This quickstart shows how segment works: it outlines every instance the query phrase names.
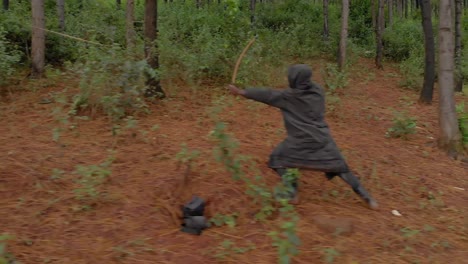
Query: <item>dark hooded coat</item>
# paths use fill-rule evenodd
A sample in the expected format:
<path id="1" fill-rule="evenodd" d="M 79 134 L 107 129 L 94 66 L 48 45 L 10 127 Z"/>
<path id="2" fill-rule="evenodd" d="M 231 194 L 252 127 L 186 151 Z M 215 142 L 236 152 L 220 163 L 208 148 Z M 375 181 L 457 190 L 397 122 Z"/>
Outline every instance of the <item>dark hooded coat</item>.
<path id="1" fill-rule="evenodd" d="M 283 115 L 285 127 L 287 131 L 287 138 L 276 147 L 270 156 L 269 163 L 269 168 L 299 168 L 338 173 L 350 171 L 345 160 L 332 137 L 328 126 L 324 119 L 325 115 L 325 101 L 324 90 L 317 84 L 311 82 L 312 71 L 308 65 L 299 64 L 291 66 L 288 70 L 288 76 L 289 88 L 284 90 L 279 90 L 256 88 L 246 88 L 246 98 L 261 102 L 280 109 Z"/>

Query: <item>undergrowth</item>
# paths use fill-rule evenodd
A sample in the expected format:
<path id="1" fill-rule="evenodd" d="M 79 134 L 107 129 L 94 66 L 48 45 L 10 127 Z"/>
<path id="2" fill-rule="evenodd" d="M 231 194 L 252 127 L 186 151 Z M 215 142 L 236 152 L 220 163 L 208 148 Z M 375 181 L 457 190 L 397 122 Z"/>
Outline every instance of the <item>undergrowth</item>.
<path id="1" fill-rule="evenodd" d="M 298 170 L 288 170 L 282 182 L 277 185 L 273 190 L 267 186 L 263 179 L 259 174 L 256 164 L 248 157 L 237 154 L 238 145 L 234 138 L 226 132 L 226 126 L 224 122 L 220 121 L 218 114 L 222 112 L 224 102 L 220 100 L 215 103 L 215 114 L 211 115 L 215 123 L 215 127 L 211 134 L 215 144 L 214 149 L 215 159 L 224 165 L 225 169 L 230 173 L 233 180 L 243 182 L 246 187 L 246 194 L 252 197 L 255 204 L 262 206 L 255 216 L 256 220 L 265 221 L 271 218 L 275 212 L 279 212 L 280 222 L 279 229 L 269 233 L 273 241 L 272 245 L 278 248 L 278 253 L 279 263 L 284 264 L 291 263 L 291 258 L 299 253 L 298 248 L 300 244 L 300 240 L 296 233 L 296 227 L 299 217 L 294 207 L 285 199 L 278 199 L 279 205 L 279 209 L 275 204 L 275 194 L 279 194 L 291 191 L 292 186 L 291 182 L 295 180 L 300 176 Z M 252 179 L 241 169 L 243 164 L 248 164 L 250 169 L 258 175 Z M 225 221 L 233 218 L 221 218 Z"/>

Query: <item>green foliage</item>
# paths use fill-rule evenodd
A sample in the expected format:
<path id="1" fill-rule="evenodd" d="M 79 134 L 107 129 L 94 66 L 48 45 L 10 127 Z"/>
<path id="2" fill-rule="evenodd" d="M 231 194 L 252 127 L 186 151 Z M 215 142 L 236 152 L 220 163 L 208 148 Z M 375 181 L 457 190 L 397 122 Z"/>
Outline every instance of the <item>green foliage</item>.
<path id="1" fill-rule="evenodd" d="M 196 150 L 189 151 L 186 144 L 184 142 L 182 145 L 182 150 L 178 153 L 176 155 L 176 160 L 183 164 L 186 164 L 191 162 L 200 156 L 200 151 Z"/>
<path id="2" fill-rule="evenodd" d="M 326 263 L 334 263 L 335 258 L 340 256 L 341 255 L 340 252 L 333 248 L 326 248 L 323 250 L 324 254 L 324 259 Z"/>
<path id="3" fill-rule="evenodd" d="M 103 184 L 111 174 L 111 170 L 110 167 L 114 160 L 114 156 L 109 156 L 105 161 L 97 165 L 91 165 L 87 166 L 81 165 L 76 166 L 74 173 L 79 176 L 76 180 L 76 182 L 80 187 L 74 190 L 76 199 L 83 201 L 94 202 L 103 196 L 98 187 Z"/>
<path id="4" fill-rule="evenodd" d="M 400 71 L 403 77 L 401 81 L 400 80 L 400 85 L 407 88 L 417 89 L 419 90 L 423 86 L 424 66 L 424 54 L 420 51 L 411 51 L 409 57 L 400 63 Z"/>
<path id="5" fill-rule="evenodd" d="M 242 254 L 255 249 L 256 248 L 255 244 L 251 243 L 250 243 L 246 246 L 242 247 L 236 246 L 236 244 L 232 241 L 227 239 L 223 241 L 222 241 L 218 247 L 214 250 L 210 250 L 209 255 L 216 257 L 218 259 L 223 260 L 234 254 Z"/>
<path id="6" fill-rule="evenodd" d="M 395 22 L 391 27 L 386 29 L 384 32 L 383 41 L 384 39 L 384 52 L 386 57 L 398 62 L 408 59 L 413 51 L 419 51 L 422 55 L 424 50 L 423 33 L 422 28 L 420 20 L 402 19 Z"/>
<path id="7" fill-rule="evenodd" d="M 388 137 L 399 138 L 407 139 L 408 135 L 415 134 L 416 132 L 416 119 L 413 117 L 408 117 L 406 114 L 402 113 L 396 113 L 396 115 L 393 121 L 393 126 L 387 130 L 386 136 Z"/>
<path id="8" fill-rule="evenodd" d="M 273 246 L 277 247 L 278 251 L 279 261 L 278 263 L 283 264 L 288 264 L 292 262 L 292 257 L 299 254 L 298 246 L 302 243 L 296 233 L 297 225 L 299 217 L 293 206 L 289 204 L 285 199 L 280 201 L 282 207 L 279 209 L 282 221 L 280 225 L 280 231 L 273 231 L 269 233 L 273 240 Z"/>
<path id="9" fill-rule="evenodd" d="M 458 115 L 458 119 L 459 127 L 462 137 L 462 140 L 464 144 L 468 144 L 468 112 L 466 109 L 464 102 L 462 102 L 456 106 L 456 110 Z"/>
<path id="10" fill-rule="evenodd" d="M 71 69 L 80 79 L 79 92 L 73 96 L 70 114 L 75 115 L 85 110 L 98 111 L 102 111 L 107 114 L 112 121 L 117 121 L 129 114 L 136 114 L 148 111 L 147 106 L 143 98 L 143 93 L 146 88 L 145 84 L 146 76 L 152 76 L 158 74 L 143 60 L 135 61 L 133 57 L 129 57 L 119 46 L 106 47 L 106 50 L 91 46 L 83 56 L 84 62 L 75 64 Z"/>
<path id="11" fill-rule="evenodd" d="M 236 225 L 236 220 L 238 216 L 237 212 L 229 215 L 224 215 L 217 213 L 210 219 L 210 222 L 219 227 L 219 226 L 226 225 L 230 227 L 230 228 L 234 228 Z"/>
<path id="12" fill-rule="evenodd" d="M 0 25 L 0 85 L 4 84 L 9 76 L 11 76 L 14 71 L 14 65 L 19 62 L 20 57 L 17 51 L 8 41 L 5 37 L 4 29 Z"/>
<path id="13" fill-rule="evenodd" d="M 6 233 L 2 233 L 4 234 L 0 234 L 0 264 L 9 264 L 11 263 L 20 264 L 20 262 L 16 261 L 14 256 L 7 250 L 7 241 L 13 239 L 14 239 L 14 237 Z"/>
<path id="14" fill-rule="evenodd" d="M 339 89 L 346 87 L 348 84 L 348 73 L 345 71 L 347 70 L 339 71 L 337 64 L 327 63 L 324 70 L 322 74 L 324 75 L 325 83 L 327 90 L 327 92 L 332 93 Z"/>

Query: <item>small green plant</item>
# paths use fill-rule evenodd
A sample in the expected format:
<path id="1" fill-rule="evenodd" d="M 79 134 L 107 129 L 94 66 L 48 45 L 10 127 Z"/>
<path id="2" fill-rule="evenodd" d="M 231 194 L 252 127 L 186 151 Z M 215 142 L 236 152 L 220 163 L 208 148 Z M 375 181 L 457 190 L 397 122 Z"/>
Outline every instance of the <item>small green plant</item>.
<path id="1" fill-rule="evenodd" d="M 11 47 L 5 37 L 5 32 L 3 28 L 4 27 L 0 27 L 0 85 L 5 84 L 7 80 L 7 78 L 11 76 L 13 74 L 14 70 L 14 65 L 19 62 L 20 58 L 19 53 L 15 50 L 9 50 L 9 46 Z"/>
<path id="2" fill-rule="evenodd" d="M 403 228 L 399 230 L 401 231 L 404 238 L 411 238 L 415 236 L 420 233 L 420 230 L 413 229 L 406 227 Z"/>
<path id="3" fill-rule="evenodd" d="M 331 63 L 327 63 L 324 72 L 325 78 L 324 76 L 325 82 L 325 84 L 328 92 L 334 93 L 335 91 L 339 89 L 344 88 L 348 85 L 348 74 L 345 70 L 341 71 L 339 71 L 337 65 Z"/>
<path id="4" fill-rule="evenodd" d="M 297 234 L 296 230 L 299 217 L 293 205 L 291 205 L 287 199 L 280 198 L 279 200 L 281 207 L 279 209 L 281 220 L 280 231 L 273 231 L 269 233 L 273 240 L 273 246 L 277 247 L 278 251 L 279 261 L 280 264 L 290 264 L 292 257 L 298 255 L 299 253 L 298 247 L 301 242 Z M 297 169 L 288 169 L 287 173 L 283 177 L 283 182 L 275 187 L 275 193 L 279 194 L 290 193 L 292 190 L 292 183 L 298 179 L 300 175 Z"/>
<path id="5" fill-rule="evenodd" d="M 222 241 L 219 246 L 217 246 L 215 250 L 210 250 L 210 255 L 214 256 L 218 259 L 223 260 L 230 256 L 234 254 L 243 254 L 256 248 L 255 244 L 251 243 L 243 247 L 240 247 L 236 246 L 234 242 L 230 240 L 226 239 L 226 240 Z"/>
<path id="6" fill-rule="evenodd" d="M 462 140 L 465 145 L 468 144 L 468 113 L 466 110 L 464 102 L 462 102 L 456 106 L 456 110 L 458 115 L 458 118 L 459 128 L 462 135 Z"/>
<path id="7" fill-rule="evenodd" d="M 97 165 L 92 165 L 86 166 L 80 165 L 76 166 L 74 173 L 80 177 L 75 181 L 80 187 L 74 190 L 76 200 L 94 202 L 98 199 L 102 197 L 102 193 L 100 191 L 98 187 L 104 183 L 111 174 L 111 170 L 110 167 L 114 160 L 114 156 L 109 156 L 105 161 Z"/>
<path id="8" fill-rule="evenodd" d="M 215 214 L 210 220 L 210 222 L 219 227 L 219 226 L 226 225 L 232 228 L 236 226 L 236 220 L 238 216 L 238 213 L 234 213 L 229 215 Z"/>
<path id="9" fill-rule="evenodd" d="M 334 248 L 325 248 L 324 250 L 323 248 L 324 255 L 324 259 L 326 263 L 334 263 L 335 259 L 341 255 L 339 251 L 338 251 Z"/>
<path id="10" fill-rule="evenodd" d="M 199 157 L 201 151 L 195 150 L 190 151 L 185 143 L 183 143 L 182 146 L 182 150 L 178 153 L 176 155 L 176 159 L 179 163 L 180 164 L 186 164 L 190 163 L 194 160 Z"/>
<path id="11" fill-rule="evenodd" d="M 393 126 L 387 130 L 386 135 L 387 137 L 400 138 L 407 139 L 408 135 L 415 134 L 416 132 L 416 119 L 412 117 L 409 117 L 404 114 L 400 113 L 398 113 L 394 119 L 393 122 Z"/>
<path id="12" fill-rule="evenodd" d="M 0 264 L 8 264 L 12 263 L 19 264 L 19 262 L 15 260 L 15 258 L 7 249 L 7 241 L 15 238 L 13 236 L 6 233 L 4 233 L 0 235 Z"/>
<path id="13" fill-rule="evenodd" d="M 143 96 L 146 87 L 145 82 L 147 76 L 153 76 L 157 74 L 147 63 L 144 59 L 136 61 L 134 57 L 127 55 L 117 44 L 105 50 L 90 46 L 84 56 L 86 60 L 82 63 L 78 63 L 70 69 L 80 77 L 79 92 L 73 95 L 70 113 L 71 116 L 75 115 L 86 110 L 92 113 L 99 112 L 104 112 L 114 122 L 119 120 L 130 114 L 147 113 L 148 109 Z"/>

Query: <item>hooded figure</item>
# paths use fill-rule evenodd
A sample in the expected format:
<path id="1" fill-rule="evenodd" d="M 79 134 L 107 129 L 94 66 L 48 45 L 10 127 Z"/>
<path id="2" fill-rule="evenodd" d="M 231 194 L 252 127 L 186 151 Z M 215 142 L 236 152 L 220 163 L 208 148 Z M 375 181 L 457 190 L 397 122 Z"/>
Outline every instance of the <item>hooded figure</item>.
<path id="1" fill-rule="evenodd" d="M 233 94 L 239 95 L 281 109 L 287 134 L 286 139 L 277 146 L 270 155 L 268 165 L 284 178 L 288 168 L 297 168 L 315 170 L 324 172 L 329 180 L 338 175 L 352 187 L 354 191 L 364 199 L 372 209 L 377 209 L 377 204 L 362 186 L 357 177 L 353 175 L 332 136 L 325 120 L 325 97 L 323 89 L 317 84 L 311 81 L 312 71 L 309 66 L 302 64 L 290 66 L 288 72 L 289 88 L 282 90 L 255 88 L 249 88 L 242 90 L 232 85 L 228 86 Z M 293 182 L 292 199 L 297 199 L 297 182 Z"/>

